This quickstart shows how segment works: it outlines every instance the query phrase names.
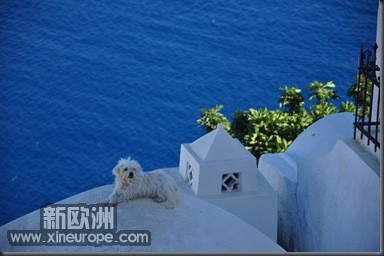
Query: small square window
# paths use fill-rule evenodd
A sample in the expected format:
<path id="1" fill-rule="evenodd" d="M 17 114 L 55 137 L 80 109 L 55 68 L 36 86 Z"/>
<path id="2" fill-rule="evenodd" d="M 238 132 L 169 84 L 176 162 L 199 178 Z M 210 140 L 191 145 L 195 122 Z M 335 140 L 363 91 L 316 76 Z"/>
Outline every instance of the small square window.
<path id="1" fill-rule="evenodd" d="M 186 171 L 186 180 L 189 185 L 192 185 L 193 179 L 193 173 L 194 169 L 193 168 L 189 163 L 190 162 L 187 162 Z"/>
<path id="2" fill-rule="evenodd" d="M 223 174 L 222 176 L 222 180 L 221 191 L 238 191 L 240 186 L 240 174 L 238 173 L 229 173 L 227 174 Z"/>

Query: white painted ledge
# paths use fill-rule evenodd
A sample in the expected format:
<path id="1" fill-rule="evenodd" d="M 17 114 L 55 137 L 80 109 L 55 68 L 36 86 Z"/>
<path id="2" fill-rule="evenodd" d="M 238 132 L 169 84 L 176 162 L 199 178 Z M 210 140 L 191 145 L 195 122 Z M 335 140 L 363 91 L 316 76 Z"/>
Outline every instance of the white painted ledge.
<path id="1" fill-rule="evenodd" d="M 40 229 L 39 211 L 35 211 L 0 227 L 0 247 L 2 252 L 285 252 L 282 248 L 261 232 L 252 226 L 237 217 L 222 209 L 197 198 L 180 192 L 181 199 L 179 205 L 173 210 L 169 210 L 150 199 L 139 199 L 117 205 L 117 230 L 150 230 L 152 237 L 152 245 L 147 247 L 109 246 L 94 247 L 90 246 L 45 246 L 13 247 L 9 245 L 7 238 L 7 230 L 36 230 Z M 81 203 L 92 204 L 99 202 L 108 197 L 112 190 L 113 185 L 106 185 L 75 195 L 57 203 Z"/>

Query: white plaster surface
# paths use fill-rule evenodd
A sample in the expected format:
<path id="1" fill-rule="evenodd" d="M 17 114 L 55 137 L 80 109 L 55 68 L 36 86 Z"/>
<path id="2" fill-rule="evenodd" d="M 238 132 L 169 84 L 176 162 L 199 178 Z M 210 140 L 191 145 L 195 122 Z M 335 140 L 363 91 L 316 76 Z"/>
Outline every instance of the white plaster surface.
<path id="1" fill-rule="evenodd" d="M 303 237 L 302 246 L 304 250 L 323 251 L 379 251 L 380 237 L 380 179 L 378 175 L 378 162 L 370 155 L 364 155 L 358 142 L 351 140 L 339 140 L 330 153 L 301 164 L 297 195 L 298 195 L 299 222 L 301 226 L 300 230 L 303 234 L 307 234 L 314 240 L 310 241 Z"/>
<path id="2" fill-rule="evenodd" d="M 255 191 L 256 177 L 256 159 L 237 139 L 233 139 L 225 130 L 221 123 L 218 128 L 190 143 L 181 145 L 179 167 L 180 174 L 186 181 L 189 176 L 187 172 L 192 172 L 193 178 L 188 180 L 195 195 L 202 196 L 220 195 L 222 192 L 222 185 L 223 175 L 237 173 L 239 174 L 239 186 L 235 189 L 242 192 Z"/>
<path id="3" fill-rule="evenodd" d="M 207 162 L 212 161 L 226 161 L 236 159 L 243 159 L 248 157 L 249 153 L 237 140 L 232 138 L 225 130 L 223 125 L 219 124 L 217 129 L 205 135 L 193 142 L 189 144 L 191 148 L 198 157 L 203 161 Z"/>
<path id="4" fill-rule="evenodd" d="M 376 52 L 376 57 L 377 57 L 376 61 L 376 65 L 380 67 L 382 67 L 381 53 L 383 46 L 383 37 L 381 34 L 383 24 L 380 23 L 380 15 L 383 15 L 380 11 L 380 6 L 379 6 L 377 18 L 377 24 L 376 39 L 376 43 L 378 46 L 378 48 Z M 371 109 L 372 119 L 372 120 L 376 120 L 377 116 L 377 111 L 379 107 L 379 88 L 376 86 L 374 86 L 374 89 L 372 97 L 372 102 L 373 104 Z M 376 71 L 376 76 L 380 78 L 380 71 Z M 379 109 L 379 115 L 380 117 L 380 113 L 381 109 Z M 369 44 L 368 46 L 364 46 L 367 47 L 371 47 Z M 379 5 L 383 5 L 381 4 L 379 0 Z"/>
<path id="5" fill-rule="evenodd" d="M 282 175 L 292 182 L 297 182 L 297 164 L 290 158 L 288 154 L 282 153 L 278 153 L 274 154 L 265 154 L 261 156 L 263 161 L 259 161 L 259 166 L 263 166 L 263 164 L 271 162 L 275 168 L 278 168 Z"/>
<path id="6" fill-rule="evenodd" d="M 197 196 L 198 198 L 215 205 L 231 213 L 250 224 L 265 234 L 274 241 L 277 241 L 277 194 L 261 174 L 256 170 L 256 177 L 254 186 L 255 190 L 250 192 L 233 192 L 223 193 L 219 195 L 203 196 Z M 177 183 L 182 192 L 196 197 L 191 188 L 179 174 L 177 168 L 164 169 L 164 171 L 172 177 Z"/>
<path id="7" fill-rule="evenodd" d="M 292 168 L 287 162 L 283 162 L 280 154 L 265 154 L 267 155 L 262 155 L 259 161 L 259 170 L 275 191 L 277 195 L 277 206 L 278 210 L 277 229 L 277 242 L 281 245 L 288 251 L 294 251 L 299 249 L 299 240 L 297 237 L 300 233 L 298 222 L 298 214 L 297 203 L 295 195 L 297 187 L 297 183 L 296 172 L 294 179 L 290 179 L 286 174 L 288 169 Z"/>
<path id="8" fill-rule="evenodd" d="M 117 205 L 117 216 L 118 230 L 150 230 L 152 237 L 152 246 L 144 247 L 112 246 L 95 247 L 91 246 L 47 246 L 11 247 L 8 243 L 6 230 L 38 230 L 40 226 L 38 210 L 0 227 L 0 245 L 1 251 L 34 252 L 284 252 L 282 248 L 258 230 L 237 217 L 211 204 L 185 193 L 181 192 L 180 204 L 173 210 L 169 210 L 150 199 L 139 199 Z M 58 203 L 84 203 L 91 204 L 99 202 L 108 197 L 112 191 L 113 185 L 106 185 L 79 194 L 61 201 Z M 173 169 L 175 173 L 178 169 Z"/>
<path id="9" fill-rule="evenodd" d="M 380 189 L 379 162 L 370 152 L 366 150 L 356 141 L 352 140 L 353 132 L 352 125 L 354 116 L 347 113 L 340 113 L 322 119 L 309 127 L 296 139 L 284 154 L 267 154 L 260 157 L 258 169 L 278 194 L 278 243 L 282 245 L 289 251 L 325 251 L 346 252 L 379 251 L 380 219 Z M 296 181 L 290 177 L 293 162 L 287 163 L 282 160 L 282 156 L 287 156 L 296 163 L 297 177 Z"/>
<path id="10" fill-rule="evenodd" d="M 354 114 L 347 112 L 327 116 L 317 121 L 306 129 L 296 138 L 284 153 L 297 163 L 326 153 L 330 152 L 338 139 L 349 138 L 353 135 L 353 130 Z"/>
<path id="11" fill-rule="evenodd" d="M 231 213 L 257 228 L 273 240 L 276 241 L 277 237 L 277 195 L 262 175 L 258 172 L 256 159 L 237 139 L 233 139 L 225 130 L 223 126 L 219 124 L 218 128 L 190 143 L 181 145 L 179 169 L 180 177 L 173 177 L 180 183 L 189 184 L 184 192 L 192 191 L 194 195 Z M 228 174 L 234 174 L 238 175 L 238 186 L 233 190 L 222 189 L 222 184 L 226 185 L 224 177 Z M 191 169 L 193 178 L 190 178 Z"/>

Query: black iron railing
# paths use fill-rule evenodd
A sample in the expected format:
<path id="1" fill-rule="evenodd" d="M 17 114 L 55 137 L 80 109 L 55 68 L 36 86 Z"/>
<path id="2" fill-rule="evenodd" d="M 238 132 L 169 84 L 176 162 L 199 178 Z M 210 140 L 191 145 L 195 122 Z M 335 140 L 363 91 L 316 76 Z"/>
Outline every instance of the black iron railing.
<path id="1" fill-rule="evenodd" d="M 379 134 L 380 119 L 379 119 L 380 77 L 377 77 L 376 72 L 380 70 L 376 63 L 376 52 L 378 47 L 375 43 L 373 50 L 364 50 L 362 44 L 359 58 L 359 62 L 356 93 L 355 100 L 356 108 L 354 126 L 354 139 L 356 140 L 358 130 L 360 133 L 360 139 L 363 139 L 364 135 L 367 139 L 367 145 L 374 144 L 374 151 L 376 152 L 378 147 L 380 149 Z M 373 108 L 374 105 L 374 101 L 377 101 L 376 108 Z M 375 89 L 375 87 L 378 93 L 374 93 Z"/>

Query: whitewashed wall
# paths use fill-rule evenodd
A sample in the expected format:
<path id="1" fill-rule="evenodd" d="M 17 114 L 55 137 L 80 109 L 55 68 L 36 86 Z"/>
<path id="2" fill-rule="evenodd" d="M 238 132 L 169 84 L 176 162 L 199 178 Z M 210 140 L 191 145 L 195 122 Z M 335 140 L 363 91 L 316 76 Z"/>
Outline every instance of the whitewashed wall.
<path id="1" fill-rule="evenodd" d="M 258 169 L 272 186 L 278 194 L 278 242 L 288 250 L 301 251 L 379 251 L 380 218 L 379 205 L 380 188 L 379 167 L 378 160 L 362 148 L 360 144 L 352 139 L 352 131 L 353 115 L 348 113 L 342 113 L 326 117 L 318 121 L 301 134 L 284 154 L 267 154 L 260 157 Z"/>

